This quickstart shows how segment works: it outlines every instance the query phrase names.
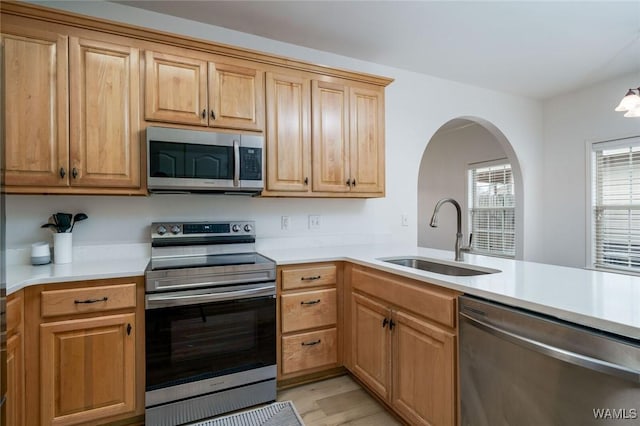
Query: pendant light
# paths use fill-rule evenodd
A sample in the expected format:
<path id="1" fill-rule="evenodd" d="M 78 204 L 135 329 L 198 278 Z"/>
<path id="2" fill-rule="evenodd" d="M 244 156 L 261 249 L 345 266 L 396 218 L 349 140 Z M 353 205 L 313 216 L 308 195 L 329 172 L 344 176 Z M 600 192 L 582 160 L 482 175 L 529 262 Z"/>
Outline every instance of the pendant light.
<path id="1" fill-rule="evenodd" d="M 626 112 L 623 117 L 640 117 L 640 87 L 636 89 L 629 89 L 625 96 L 622 99 L 619 104 L 615 109 L 615 111 L 620 112 Z"/>

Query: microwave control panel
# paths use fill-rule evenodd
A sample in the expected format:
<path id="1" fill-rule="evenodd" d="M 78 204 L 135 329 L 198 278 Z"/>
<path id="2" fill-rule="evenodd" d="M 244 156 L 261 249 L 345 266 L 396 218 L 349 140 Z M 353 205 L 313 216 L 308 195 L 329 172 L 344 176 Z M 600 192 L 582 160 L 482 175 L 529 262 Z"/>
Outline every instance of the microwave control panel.
<path id="1" fill-rule="evenodd" d="M 262 180 L 262 148 L 246 147 L 240 147 L 240 180 L 255 180 L 259 181 Z"/>

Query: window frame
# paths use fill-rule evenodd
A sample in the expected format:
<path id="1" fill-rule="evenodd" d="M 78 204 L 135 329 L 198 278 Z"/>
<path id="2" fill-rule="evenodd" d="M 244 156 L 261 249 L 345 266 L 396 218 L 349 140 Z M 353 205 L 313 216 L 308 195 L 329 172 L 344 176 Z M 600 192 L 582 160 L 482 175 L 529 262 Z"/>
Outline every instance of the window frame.
<path id="1" fill-rule="evenodd" d="M 625 268 L 608 267 L 601 265 L 596 265 L 596 222 L 595 218 L 596 200 L 597 193 L 596 186 L 596 145 L 606 146 L 610 149 L 635 146 L 640 146 L 640 135 L 631 135 L 616 138 L 606 139 L 593 139 L 585 141 L 585 178 L 586 186 L 585 191 L 586 195 L 585 200 L 585 269 L 603 272 L 616 273 L 636 276 L 640 276 L 640 267 L 636 270 Z"/>
<path id="2" fill-rule="evenodd" d="M 500 258 L 513 259 L 517 259 L 517 210 L 518 200 L 516 192 L 517 186 L 515 180 L 514 168 L 510 158 L 504 157 L 498 159 L 468 163 L 466 171 L 465 182 L 466 219 L 467 235 L 473 231 L 473 217 L 472 213 L 474 208 L 473 204 L 473 200 L 471 171 L 477 169 L 499 166 L 509 165 L 513 181 L 514 201 L 513 211 L 514 222 L 513 237 L 513 254 L 495 253 L 481 251 L 471 250 L 472 254 L 488 256 Z"/>

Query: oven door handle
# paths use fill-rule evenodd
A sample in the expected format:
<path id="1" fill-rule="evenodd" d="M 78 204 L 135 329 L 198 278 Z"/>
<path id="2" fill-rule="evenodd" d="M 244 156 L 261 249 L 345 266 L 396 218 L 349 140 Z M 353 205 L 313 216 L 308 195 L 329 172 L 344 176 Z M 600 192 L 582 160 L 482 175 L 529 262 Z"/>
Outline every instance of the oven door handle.
<path id="1" fill-rule="evenodd" d="M 237 290 L 224 292 L 182 295 L 148 295 L 146 298 L 146 309 L 152 309 L 177 306 L 181 306 L 201 303 L 223 301 L 252 297 L 269 296 L 275 297 L 275 285 L 269 285 L 260 287 L 242 290 Z"/>

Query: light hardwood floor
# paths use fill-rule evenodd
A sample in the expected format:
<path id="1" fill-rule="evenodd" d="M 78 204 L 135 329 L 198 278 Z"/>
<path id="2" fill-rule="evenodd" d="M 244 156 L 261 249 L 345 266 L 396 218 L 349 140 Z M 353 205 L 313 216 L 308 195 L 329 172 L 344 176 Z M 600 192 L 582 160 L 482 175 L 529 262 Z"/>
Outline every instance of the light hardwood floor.
<path id="1" fill-rule="evenodd" d="M 278 401 L 292 400 L 306 426 L 398 426 L 402 424 L 386 411 L 384 407 L 372 397 L 357 383 L 347 375 L 299 386 L 279 391 L 277 397 Z"/>

